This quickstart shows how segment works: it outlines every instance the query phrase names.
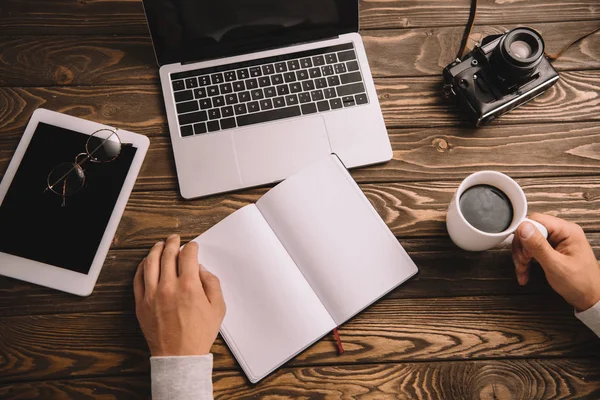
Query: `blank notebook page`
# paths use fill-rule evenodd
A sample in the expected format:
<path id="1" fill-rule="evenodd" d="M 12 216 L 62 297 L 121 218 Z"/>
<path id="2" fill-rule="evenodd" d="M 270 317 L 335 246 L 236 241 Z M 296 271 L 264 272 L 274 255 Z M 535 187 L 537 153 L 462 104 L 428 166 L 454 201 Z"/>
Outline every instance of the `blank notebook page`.
<path id="1" fill-rule="evenodd" d="M 227 307 L 227 312 L 221 330 L 222 335 L 252 382 L 259 380 L 301 350 L 334 328 L 335 324 L 329 314 L 255 206 L 249 205 L 235 212 L 194 240 L 199 244 L 199 262 L 220 278 Z"/>
<path id="2" fill-rule="evenodd" d="M 332 155 L 282 182 L 261 198 L 256 205 L 338 325 L 342 323 L 416 273 L 417 268 L 337 157 Z"/>

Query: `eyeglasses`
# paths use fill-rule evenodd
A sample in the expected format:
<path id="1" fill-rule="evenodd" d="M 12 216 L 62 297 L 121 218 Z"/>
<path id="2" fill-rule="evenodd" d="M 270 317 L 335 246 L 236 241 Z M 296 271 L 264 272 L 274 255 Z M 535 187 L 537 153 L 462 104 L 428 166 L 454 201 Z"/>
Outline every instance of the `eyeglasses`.
<path id="1" fill-rule="evenodd" d="M 85 146 L 86 152 L 77 155 L 74 162 L 65 162 L 58 165 L 48 174 L 46 192 L 49 190 L 62 197 L 62 207 L 66 206 L 66 198 L 80 191 L 85 186 L 85 175 L 82 165 L 88 160 L 95 163 L 108 163 L 113 161 L 120 155 L 122 146 L 121 141 L 116 131 L 109 129 L 101 129 L 94 132 L 88 139 Z"/>

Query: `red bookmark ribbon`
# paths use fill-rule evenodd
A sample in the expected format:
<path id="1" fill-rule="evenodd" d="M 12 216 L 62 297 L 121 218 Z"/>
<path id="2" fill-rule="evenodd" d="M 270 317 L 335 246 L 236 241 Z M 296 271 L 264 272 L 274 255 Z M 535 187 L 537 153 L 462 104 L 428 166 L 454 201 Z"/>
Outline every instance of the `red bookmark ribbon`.
<path id="1" fill-rule="evenodd" d="M 334 328 L 333 330 L 333 334 L 335 339 L 338 351 L 338 355 L 342 355 L 344 352 L 344 350 L 340 336 L 337 328 Z"/>

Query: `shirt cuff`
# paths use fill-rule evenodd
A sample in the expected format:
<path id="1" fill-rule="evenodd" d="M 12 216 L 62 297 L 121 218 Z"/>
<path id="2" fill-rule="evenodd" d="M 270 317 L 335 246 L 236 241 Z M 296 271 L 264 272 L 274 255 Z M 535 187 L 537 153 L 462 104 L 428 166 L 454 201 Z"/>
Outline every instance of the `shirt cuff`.
<path id="1" fill-rule="evenodd" d="M 575 312 L 575 316 L 581 321 L 589 328 L 598 336 L 600 337 L 600 301 L 593 306 L 587 310 L 580 312 Z"/>
<path id="2" fill-rule="evenodd" d="M 212 376 L 213 358 L 212 354 L 201 356 L 180 356 L 150 357 L 151 373 L 152 400 L 213 400 Z"/>

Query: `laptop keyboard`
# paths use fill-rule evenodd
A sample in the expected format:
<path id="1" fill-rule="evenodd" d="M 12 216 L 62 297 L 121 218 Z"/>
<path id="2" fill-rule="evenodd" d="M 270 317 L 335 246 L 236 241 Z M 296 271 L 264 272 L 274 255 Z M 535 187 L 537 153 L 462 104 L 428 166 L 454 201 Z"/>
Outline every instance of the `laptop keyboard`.
<path id="1" fill-rule="evenodd" d="M 322 113 L 369 103 L 353 43 L 339 45 L 232 64 L 171 74 L 171 80 L 181 136 L 189 136 L 315 113 Z"/>

